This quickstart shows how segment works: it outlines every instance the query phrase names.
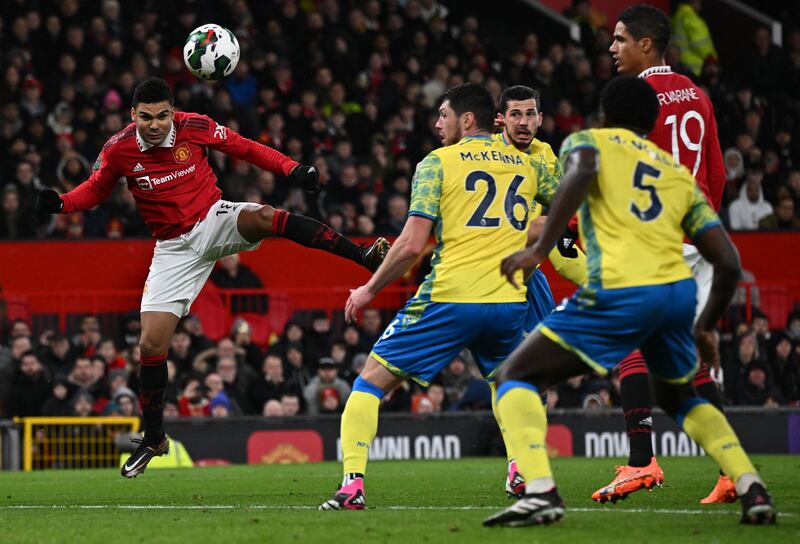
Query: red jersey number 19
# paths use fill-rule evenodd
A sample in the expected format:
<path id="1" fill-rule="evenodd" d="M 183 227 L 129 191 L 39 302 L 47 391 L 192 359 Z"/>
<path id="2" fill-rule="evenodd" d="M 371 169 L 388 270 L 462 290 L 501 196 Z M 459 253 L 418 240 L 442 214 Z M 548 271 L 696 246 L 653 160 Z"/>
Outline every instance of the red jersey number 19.
<path id="1" fill-rule="evenodd" d="M 679 143 L 679 139 L 687 153 L 693 152 L 696 154 L 691 174 L 695 177 L 702 161 L 703 139 L 705 135 L 705 123 L 701 115 L 696 110 L 687 110 L 679 121 L 675 114 L 667 116 L 664 121 L 665 125 L 671 125 L 671 145 L 673 157 L 676 163 L 681 163 L 681 147 Z M 695 140 L 690 135 L 687 126 L 693 120 L 697 122 L 699 131 L 695 129 L 691 131 L 693 135 L 699 135 Z"/>

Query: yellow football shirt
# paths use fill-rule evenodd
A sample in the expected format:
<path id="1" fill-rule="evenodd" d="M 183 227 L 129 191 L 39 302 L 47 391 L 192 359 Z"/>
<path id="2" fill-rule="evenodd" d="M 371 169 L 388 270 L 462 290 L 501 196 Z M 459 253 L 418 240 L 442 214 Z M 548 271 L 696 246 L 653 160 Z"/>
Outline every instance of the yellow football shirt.
<path id="1" fill-rule="evenodd" d="M 530 210 L 535 198 L 546 204 L 553 199 L 558 182 L 538 161 L 487 135 L 464 138 L 456 144 L 432 151 L 417 167 L 413 180 L 409 214 L 429 218 L 435 222 L 434 229 L 437 242 L 432 259 L 432 270 L 418 290 L 417 296 L 437 302 L 520 302 L 525 300 L 525 289 L 514 289 L 500 273 L 500 264 L 503 258 L 525 247 Z M 521 271 L 518 280 L 522 283 Z"/>
<path id="2" fill-rule="evenodd" d="M 582 250 L 575 245 L 577 251 L 575 257 L 564 257 L 557 247 L 552 249 L 548 257 L 557 273 L 576 284 L 581 284 L 585 280 L 586 272 L 586 259 Z M 541 164 L 552 175 L 560 181 L 563 173 L 561 164 L 549 144 L 534 138 L 528 148 L 527 153 Z M 532 221 L 542 215 L 542 206 L 535 202 L 528 220 Z M 505 137 L 505 132 L 494 135 L 495 139 L 513 147 Z"/>
<path id="3" fill-rule="evenodd" d="M 606 128 L 584 130 L 573 134 L 564 141 L 560 153 L 562 163 L 574 149 L 588 147 L 597 150 L 599 166 L 597 177 L 578 213 L 580 234 L 588 258 L 586 286 L 598 288 L 620 288 L 669 283 L 691 277 L 691 272 L 682 255 L 683 232 L 692 238 L 721 222 L 699 189 L 691 173 L 655 144 L 626 129 Z"/>

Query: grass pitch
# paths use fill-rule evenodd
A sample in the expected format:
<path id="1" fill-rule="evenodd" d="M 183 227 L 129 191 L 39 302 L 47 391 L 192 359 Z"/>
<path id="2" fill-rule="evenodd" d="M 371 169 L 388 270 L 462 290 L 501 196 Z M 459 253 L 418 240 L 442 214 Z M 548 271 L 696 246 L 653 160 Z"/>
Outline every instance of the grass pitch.
<path id="1" fill-rule="evenodd" d="M 660 458 L 666 477 L 664 488 L 638 492 L 616 505 L 597 505 L 589 499 L 592 491 L 611 480 L 615 460 L 572 458 L 554 460 L 555 475 L 568 508 L 564 521 L 552 526 L 515 529 L 482 528 L 482 519 L 509 503 L 502 490 L 505 465 L 502 459 L 471 459 L 445 461 L 372 462 L 366 486 L 368 510 L 359 512 L 319 512 L 315 508 L 332 494 L 340 478 L 339 464 L 327 463 L 310 465 L 240 466 L 173 470 L 151 470 L 134 480 L 125 480 L 114 470 L 0 473 L 0 542 L 69 542 L 110 544 L 172 542 L 335 542 L 339 540 L 365 542 L 480 543 L 521 541 L 535 543 L 629 542 L 734 543 L 800 542 L 800 456 L 754 456 L 780 511 L 777 527 L 746 527 L 738 524 L 739 504 L 702 506 L 697 503 L 716 482 L 715 466 L 709 458 Z"/>

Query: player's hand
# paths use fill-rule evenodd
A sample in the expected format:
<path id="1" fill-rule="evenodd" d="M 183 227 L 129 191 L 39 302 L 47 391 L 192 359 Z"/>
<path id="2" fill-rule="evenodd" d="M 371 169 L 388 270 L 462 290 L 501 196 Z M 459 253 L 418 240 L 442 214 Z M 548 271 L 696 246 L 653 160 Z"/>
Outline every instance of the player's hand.
<path id="1" fill-rule="evenodd" d="M 371 289 L 366 285 L 362 285 L 356 289 L 350 291 L 350 295 L 346 303 L 344 315 L 346 323 L 355 323 L 357 320 L 357 314 L 359 310 L 370 302 L 375 296 Z"/>
<path id="2" fill-rule="evenodd" d="M 504 118 L 502 114 L 498 113 L 494 121 L 494 131 L 497 132 L 502 132 L 502 131 L 505 127 L 505 122 Z"/>
<path id="3" fill-rule="evenodd" d="M 319 172 L 314 166 L 308 165 L 298 165 L 289 173 L 289 178 L 294 182 L 302 186 L 305 191 L 314 192 L 318 191 L 320 186 L 319 176 Z"/>
<path id="4" fill-rule="evenodd" d="M 719 343 L 719 334 L 714 330 L 706 330 L 700 327 L 695 327 L 694 333 L 695 341 L 701 360 L 711 367 L 716 368 L 720 366 Z"/>
<path id="5" fill-rule="evenodd" d="M 36 207 L 37 212 L 47 214 L 54 214 L 61 213 L 63 206 L 63 201 L 55 190 L 49 189 L 44 189 L 37 194 Z"/>
<path id="6" fill-rule="evenodd" d="M 578 251 L 575 246 L 578 239 L 578 233 L 572 230 L 568 227 L 561 236 L 556 246 L 560 254 L 565 258 L 571 258 L 573 259 L 578 257 Z"/>
<path id="7" fill-rule="evenodd" d="M 540 256 L 534 251 L 535 245 L 525 250 L 519 251 L 505 258 L 501 263 L 501 272 L 506 278 L 509 283 L 519 290 L 520 287 L 516 281 L 516 271 L 536 267 L 544 260 L 544 256 Z"/>

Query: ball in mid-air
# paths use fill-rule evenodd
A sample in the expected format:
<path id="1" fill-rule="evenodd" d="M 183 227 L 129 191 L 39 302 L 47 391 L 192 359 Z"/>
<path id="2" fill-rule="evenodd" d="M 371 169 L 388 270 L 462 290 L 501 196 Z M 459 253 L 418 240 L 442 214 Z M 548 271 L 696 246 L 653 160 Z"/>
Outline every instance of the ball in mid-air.
<path id="1" fill-rule="evenodd" d="M 230 30 L 215 24 L 205 24 L 192 31 L 187 39 L 183 51 L 184 61 L 188 69 L 199 78 L 207 80 L 219 80 L 231 74 L 239 61 L 240 51 L 237 39 Z"/>

